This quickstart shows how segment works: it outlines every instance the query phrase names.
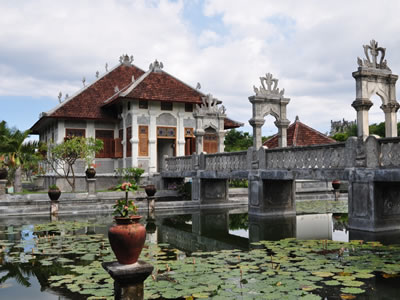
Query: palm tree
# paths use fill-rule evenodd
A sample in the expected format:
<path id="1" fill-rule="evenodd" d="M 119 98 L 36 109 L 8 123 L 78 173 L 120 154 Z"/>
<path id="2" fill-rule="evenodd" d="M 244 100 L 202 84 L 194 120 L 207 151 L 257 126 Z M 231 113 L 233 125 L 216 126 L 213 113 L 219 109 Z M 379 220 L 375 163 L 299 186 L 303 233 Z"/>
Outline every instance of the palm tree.
<path id="1" fill-rule="evenodd" d="M 22 192 L 22 184 L 21 180 L 22 170 L 24 164 L 34 160 L 37 155 L 36 150 L 38 147 L 38 142 L 32 141 L 25 143 L 24 142 L 29 135 L 30 131 L 29 130 L 23 131 L 16 129 L 9 129 L 5 121 L 1 121 L 0 124 L 0 155 L 4 155 L 6 158 L 7 164 L 14 172 L 14 192 Z"/>

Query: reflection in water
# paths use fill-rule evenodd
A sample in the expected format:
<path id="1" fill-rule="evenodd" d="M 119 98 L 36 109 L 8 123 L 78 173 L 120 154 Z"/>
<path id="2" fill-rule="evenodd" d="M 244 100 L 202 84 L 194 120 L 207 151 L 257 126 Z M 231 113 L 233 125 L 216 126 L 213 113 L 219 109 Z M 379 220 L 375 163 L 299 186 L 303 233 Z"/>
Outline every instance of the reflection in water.
<path id="1" fill-rule="evenodd" d="M 261 218 L 249 217 L 247 213 L 231 213 L 227 210 L 214 210 L 210 211 L 204 210 L 173 216 L 148 214 L 146 218 L 141 219 L 146 223 L 147 235 L 147 243 L 169 243 L 173 248 L 177 248 L 188 254 L 195 251 L 216 251 L 226 249 L 236 249 L 247 250 L 252 248 L 251 243 L 263 240 L 277 240 L 285 238 L 334 240 L 345 241 L 352 239 L 360 239 L 373 240 L 380 239 L 384 242 L 393 244 L 400 241 L 400 233 L 372 234 L 347 230 L 347 215 L 331 214 L 317 214 L 275 218 Z M 0 289 L 0 299 L 5 295 L 15 295 L 17 289 L 24 285 L 28 287 L 25 291 L 25 295 L 29 295 L 28 299 L 44 299 L 50 296 L 49 292 L 54 293 L 49 287 L 47 280 L 49 276 L 55 274 L 60 275 L 63 271 L 62 265 L 54 264 L 45 268 L 41 266 L 29 266 L 29 264 L 10 264 L 3 260 L 0 264 L 0 279 L 0 283 L 15 284 L 13 288 Z M 0 224 L 0 239 L 12 242 L 22 240 L 24 252 L 29 255 L 35 244 L 34 223 L 46 223 L 46 220 L 12 219 L 1 219 Z M 95 234 L 102 234 L 107 235 L 107 230 L 110 225 L 111 216 L 92 216 L 91 222 L 95 224 L 105 224 L 106 226 L 91 225 L 76 231 L 77 233 L 90 235 Z M 40 284 L 41 289 L 47 292 L 40 297 L 31 296 L 31 291 L 36 285 L 31 282 L 36 282 L 37 277 Z M 76 216 L 69 218 L 62 216 L 60 220 L 87 220 L 87 216 Z M 25 299 L 22 297 L 14 299 Z"/>

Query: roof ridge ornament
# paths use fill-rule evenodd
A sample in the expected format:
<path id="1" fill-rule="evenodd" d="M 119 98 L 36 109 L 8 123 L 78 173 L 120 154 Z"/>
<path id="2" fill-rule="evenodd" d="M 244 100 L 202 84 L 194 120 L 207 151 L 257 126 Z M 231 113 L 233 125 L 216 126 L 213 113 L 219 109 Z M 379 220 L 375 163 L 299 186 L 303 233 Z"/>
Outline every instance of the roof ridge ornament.
<path id="1" fill-rule="evenodd" d="M 254 91 L 256 94 L 256 96 L 263 96 L 276 95 L 283 96 L 285 91 L 285 88 L 280 91 L 277 87 L 279 79 L 273 78 L 273 76 L 271 73 L 267 73 L 265 77 L 260 77 L 260 79 L 261 85 L 259 89 L 254 86 L 253 87 Z"/>
<path id="2" fill-rule="evenodd" d="M 130 57 L 128 54 L 122 54 L 119 59 L 119 62 L 124 65 L 129 66 L 131 66 L 134 59 L 132 54 Z"/>
<path id="3" fill-rule="evenodd" d="M 62 102 L 61 97 L 62 99 L 62 92 L 60 91 L 58 95 L 59 104 L 60 103 Z"/>
<path id="4" fill-rule="evenodd" d="M 157 58 L 154 62 L 149 65 L 149 71 L 155 71 L 153 72 L 161 71 L 163 68 L 164 67 L 162 61 L 158 62 Z"/>
<path id="5" fill-rule="evenodd" d="M 391 71 L 390 69 L 387 65 L 387 61 L 385 57 L 386 48 L 380 47 L 378 47 L 378 42 L 377 42 L 373 39 L 370 41 L 370 45 L 363 45 L 365 55 L 367 59 L 362 60 L 361 58 L 357 57 L 357 62 L 360 68 L 361 67 L 365 67 L 370 68 L 387 70 Z M 379 53 L 381 54 L 380 59 L 378 64 L 378 60 Z M 371 58 L 370 56 L 369 54 L 371 54 Z"/>
<path id="6" fill-rule="evenodd" d="M 202 104 L 196 104 L 197 112 L 198 113 L 206 114 L 208 113 L 225 114 L 226 110 L 227 109 L 223 106 L 225 105 L 218 106 L 219 102 L 218 99 L 213 97 L 212 94 L 208 94 L 205 96 L 201 97 L 202 99 Z"/>

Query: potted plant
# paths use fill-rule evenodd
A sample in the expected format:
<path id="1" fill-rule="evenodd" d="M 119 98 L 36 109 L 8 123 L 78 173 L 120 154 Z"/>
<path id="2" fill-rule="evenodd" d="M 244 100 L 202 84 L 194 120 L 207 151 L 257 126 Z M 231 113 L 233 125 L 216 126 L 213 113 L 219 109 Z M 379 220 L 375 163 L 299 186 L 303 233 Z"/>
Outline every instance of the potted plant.
<path id="1" fill-rule="evenodd" d="M 90 179 L 95 177 L 96 173 L 96 169 L 94 169 L 98 166 L 97 165 L 93 163 L 89 165 L 88 166 L 88 167 L 85 172 L 86 176 L 86 177 Z"/>
<path id="2" fill-rule="evenodd" d="M 113 205 L 114 211 L 113 213 L 116 224 L 111 227 L 108 232 L 108 236 L 111 247 L 117 259 L 120 264 L 132 264 L 136 262 L 143 248 L 146 236 L 146 228 L 139 222 L 142 216 L 137 215 L 137 207 L 132 199 L 128 199 L 128 191 L 136 191 L 137 187 L 136 185 L 129 182 L 124 182 L 119 186 L 119 190 L 125 191 L 125 199 L 117 200 L 114 206 Z"/>
<path id="3" fill-rule="evenodd" d="M 333 180 L 332 182 L 332 186 L 334 190 L 338 190 L 339 189 L 341 184 L 340 180 Z"/>
<path id="4" fill-rule="evenodd" d="M 53 201 L 57 201 L 59 198 L 61 194 L 61 191 L 57 185 L 54 184 L 49 186 L 48 194 L 49 198 Z"/>
<path id="5" fill-rule="evenodd" d="M 83 141 L 84 143 L 82 147 L 82 155 L 86 161 L 87 167 L 86 171 L 85 171 L 87 178 L 94 178 L 96 174 L 96 170 L 94 169 L 100 164 L 95 164 L 95 158 L 96 154 L 100 152 L 103 148 L 103 141 L 99 139 L 95 139 L 91 137 L 89 138 L 88 138 Z"/>

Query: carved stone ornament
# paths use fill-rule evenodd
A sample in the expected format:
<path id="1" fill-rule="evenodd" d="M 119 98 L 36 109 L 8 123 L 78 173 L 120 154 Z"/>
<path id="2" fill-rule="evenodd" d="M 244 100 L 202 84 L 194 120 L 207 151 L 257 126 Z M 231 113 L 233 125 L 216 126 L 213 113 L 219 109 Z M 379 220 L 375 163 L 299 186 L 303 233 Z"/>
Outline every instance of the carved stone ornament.
<path id="1" fill-rule="evenodd" d="M 120 56 L 119 61 L 121 64 L 128 65 L 128 66 L 132 64 L 133 60 L 134 60 L 132 55 L 130 56 L 127 55 L 129 54 L 124 54 Z"/>
<path id="2" fill-rule="evenodd" d="M 254 86 L 253 87 L 254 91 L 256 94 L 256 96 L 261 96 L 276 95 L 283 96 L 285 90 L 283 89 L 280 91 L 277 87 L 278 83 L 278 79 L 274 78 L 272 74 L 271 73 L 267 73 L 265 77 L 260 77 L 261 85 L 259 89 Z"/>
<path id="3" fill-rule="evenodd" d="M 379 69 L 383 69 L 391 71 L 389 67 L 387 65 L 387 61 L 384 59 L 385 57 L 386 48 L 380 47 L 378 47 L 378 42 L 374 41 L 376 40 L 371 40 L 369 45 L 363 45 L 365 55 L 367 59 L 362 60 L 362 59 L 358 57 L 357 60 L 359 67 L 365 67 Z M 380 59 L 378 64 L 378 58 L 380 52 Z"/>
<path id="4" fill-rule="evenodd" d="M 163 64 L 162 62 L 158 62 L 156 59 L 154 62 L 149 65 L 149 70 L 154 71 L 161 71 L 159 70 L 163 69 Z"/>
<path id="5" fill-rule="evenodd" d="M 215 98 L 210 94 L 206 96 L 202 97 L 202 104 L 197 104 L 196 106 L 198 114 L 199 113 L 208 114 L 206 113 L 221 114 L 225 114 L 226 110 L 224 106 L 223 105 L 219 106 L 218 105 L 218 100 Z"/>

